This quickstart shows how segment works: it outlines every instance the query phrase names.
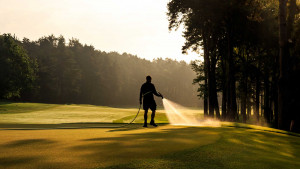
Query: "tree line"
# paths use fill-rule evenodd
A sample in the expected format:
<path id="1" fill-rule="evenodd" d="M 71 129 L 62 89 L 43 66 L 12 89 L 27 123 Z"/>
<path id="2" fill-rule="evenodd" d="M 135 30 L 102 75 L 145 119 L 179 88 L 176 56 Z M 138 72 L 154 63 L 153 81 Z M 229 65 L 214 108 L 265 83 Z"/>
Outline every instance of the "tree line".
<path id="1" fill-rule="evenodd" d="M 168 4 L 168 11 L 169 29 L 184 27 L 184 36 L 186 41 L 182 48 L 183 53 L 186 53 L 189 48 L 195 51 L 203 50 L 204 61 L 193 61 L 193 68 L 198 77 L 194 79 L 194 83 L 199 84 L 199 95 L 203 98 L 205 115 L 231 121 L 239 121 L 248 122 L 249 120 L 260 121 L 265 121 L 272 125 L 281 129 L 296 131 L 300 131 L 300 109 L 296 106 L 300 103 L 299 98 L 299 92 L 300 84 L 298 80 L 300 72 L 300 25 L 299 4 L 294 0 L 279 0 L 281 1 L 269 0 L 262 1 L 256 0 L 212 0 L 208 1 L 200 0 L 171 0 Z M 218 96 L 222 97 L 219 104 Z"/>
<path id="2" fill-rule="evenodd" d="M 195 77 L 195 73 L 191 70 L 191 66 L 183 61 L 179 62 L 171 59 L 157 59 L 149 61 L 127 53 L 120 54 L 116 52 L 107 52 L 96 50 L 93 46 L 81 44 L 78 39 L 70 39 L 68 44 L 63 36 L 56 37 L 52 35 L 43 37 L 36 41 L 32 41 L 26 38 L 21 41 L 9 34 L 2 34 L 0 38 L 0 98 L 12 100 L 51 103 L 61 103 L 65 104 L 70 103 L 91 104 L 117 106 L 138 106 L 139 102 L 139 93 L 141 85 L 146 81 L 146 75 L 152 76 L 156 89 L 162 93 L 165 97 L 187 106 L 199 107 L 199 102 L 196 91 L 197 87 L 192 85 L 193 78 Z"/>

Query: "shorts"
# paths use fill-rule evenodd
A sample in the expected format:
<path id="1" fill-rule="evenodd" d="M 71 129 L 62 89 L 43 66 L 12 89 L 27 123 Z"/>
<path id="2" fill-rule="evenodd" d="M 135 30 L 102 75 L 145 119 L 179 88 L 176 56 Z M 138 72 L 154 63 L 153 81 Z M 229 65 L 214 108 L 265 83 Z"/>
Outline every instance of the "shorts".
<path id="1" fill-rule="evenodd" d="M 156 107 L 156 103 L 154 102 L 150 103 L 143 103 L 143 108 L 144 110 L 148 110 L 150 108 L 151 111 L 155 111 L 157 106 Z"/>

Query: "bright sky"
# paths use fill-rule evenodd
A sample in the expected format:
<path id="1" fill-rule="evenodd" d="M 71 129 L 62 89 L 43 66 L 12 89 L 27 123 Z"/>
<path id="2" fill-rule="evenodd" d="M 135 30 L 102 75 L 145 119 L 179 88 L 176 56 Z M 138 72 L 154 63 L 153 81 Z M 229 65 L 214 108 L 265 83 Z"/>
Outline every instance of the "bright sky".
<path id="1" fill-rule="evenodd" d="M 92 45 L 97 49 L 108 52 L 111 51 L 116 51 L 120 53 L 126 52 L 150 60 L 157 57 L 166 58 L 170 58 L 178 60 L 183 60 L 189 63 L 192 60 L 199 59 L 199 54 L 191 52 L 187 55 L 181 54 L 181 48 L 185 41 L 182 36 L 182 30 L 168 32 L 168 22 L 166 14 L 168 0 L 48 0 L 0 0 L 0 34 L 7 33 L 15 34 L 20 39 L 26 37 L 32 40 L 36 40 L 41 37 L 52 34 L 56 36 L 63 35 L 66 39 L 75 38 L 79 39 L 81 43 Z"/>

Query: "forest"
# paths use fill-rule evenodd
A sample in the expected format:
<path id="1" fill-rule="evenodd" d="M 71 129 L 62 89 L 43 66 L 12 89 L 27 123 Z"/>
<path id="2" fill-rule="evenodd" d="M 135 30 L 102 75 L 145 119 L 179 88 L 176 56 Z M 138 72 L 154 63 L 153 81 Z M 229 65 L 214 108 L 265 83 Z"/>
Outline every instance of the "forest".
<path id="1" fill-rule="evenodd" d="M 196 60 L 189 64 L 168 59 L 157 59 L 149 61 L 127 53 L 107 52 L 96 50 L 93 46 L 81 44 L 78 39 L 70 39 L 67 43 L 63 36 L 56 37 L 52 35 L 43 37 L 35 41 L 25 38 L 21 41 L 9 34 L 0 35 L 0 98 L 12 100 L 67 104 L 71 103 L 119 106 L 129 106 L 138 105 L 138 92 L 147 75 L 151 75 L 158 91 L 168 98 L 185 106 L 203 106 L 205 116 L 227 121 L 250 122 L 256 124 L 266 123 L 276 128 L 293 131 L 300 131 L 300 113 L 299 105 L 300 83 L 299 78 L 300 66 L 300 2 L 296 0 L 283 0 L 279 1 L 271 0 L 213 0 L 209 1 L 199 0 L 171 0 L 167 6 L 167 15 L 170 31 L 183 27 L 183 36 L 186 40 L 182 47 L 182 52 L 187 54 L 189 50 L 197 52 L 203 51 L 202 59 Z"/>
<path id="2" fill-rule="evenodd" d="M 229 121 L 240 121 L 247 122 L 250 118 L 254 119 L 255 123 L 266 122 L 274 127 L 286 130 L 296 131 L 300 131 L 299 89 L 300 61 L 300 14 L 299 1 L 293 0 L 282 0 L 278 1 L 272 0 L 235 0 L 231 1 L 223 0 L 212 0 L 208 1 L 200 0 L 173 0 L 168 3 L 168 17 L 170 30 L 176 29 L 182 26 L 184 27 L 184 36 L 186 40 L 182 48 L 184 54 L 190 49 L 195 51 L 204 50 L 204 61 L 195 61 L 192 65 L 198 77 L 193 82 L 199 84 L 199 89 L 200 95 L 204 100 L 204 113 L 206 116 L 213 117 Z M 221 99 L 221 104 L 218 100 L 219 95 Z"/>
<path id="3" fill-rule="evenodd" d="M 70 39 L 68 43 L 63 36 L 56 37 L 52 35 L 43 37 L 36 41 L 32 41 L 26 38 L 21 41 L 16 37 L 9 34 L 0 35 L 0 99 L 19 101 L 51 103 L 72 104 L 87 104 L 128 107 L 139 105 L 139 94 L 141 85 L 146 81 L 146 75 L 152 76 L 156 89 L 169 98 L 185 106 L 197 107 L 202 106 L 197 96 L 197 86 L 192 84 L 196 74 L 192 70 L 190 65 L 182 61 L 180 62 L 169 59 L 156 59 L 152 61 L 138 58 L 137 56 L 125 53 L 121 54 L 114 52 L 107 52 L 96 50 L 93 46 L 81 44 L 78 39 Z M 160 106 L 162 102 L 157 102 Z"/>

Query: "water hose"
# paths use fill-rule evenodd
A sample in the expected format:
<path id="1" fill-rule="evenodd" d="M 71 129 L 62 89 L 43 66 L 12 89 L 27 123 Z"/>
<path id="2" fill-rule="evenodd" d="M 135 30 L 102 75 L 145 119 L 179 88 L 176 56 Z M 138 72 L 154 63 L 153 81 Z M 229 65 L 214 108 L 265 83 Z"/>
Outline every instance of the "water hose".
<path id="1" fill-rule="evenodd" d="M 139 109 L 136 115 L 132 120 L 131 122 L 130 120 L 130 122 L 120 126 L 117 127 L 119 128 L 120 127 L 124 127 L 133 123 L 136 119 L 140 111 L 141 107 L 142 104 L 140 103 Z M 143 93 L 143 97 L 148 94 L 151 93 L 152 93 L 152 91 L 148 91 L 150 92 L 146 92 L 144 95 Z M 163 100 L 163 98 L 162 94 L 158 92 L 159 96 L 160 94 L 162 98 Z"/>
<path id="2" fill-rule="evenodd" d="M 124 127 L 133 123 L 136 119 L 139 113 L 141 108 L 141 104 L 140 103 L 139 109 L 136 115 L 130 122 L 120 126 L 118 127 Z"/>

